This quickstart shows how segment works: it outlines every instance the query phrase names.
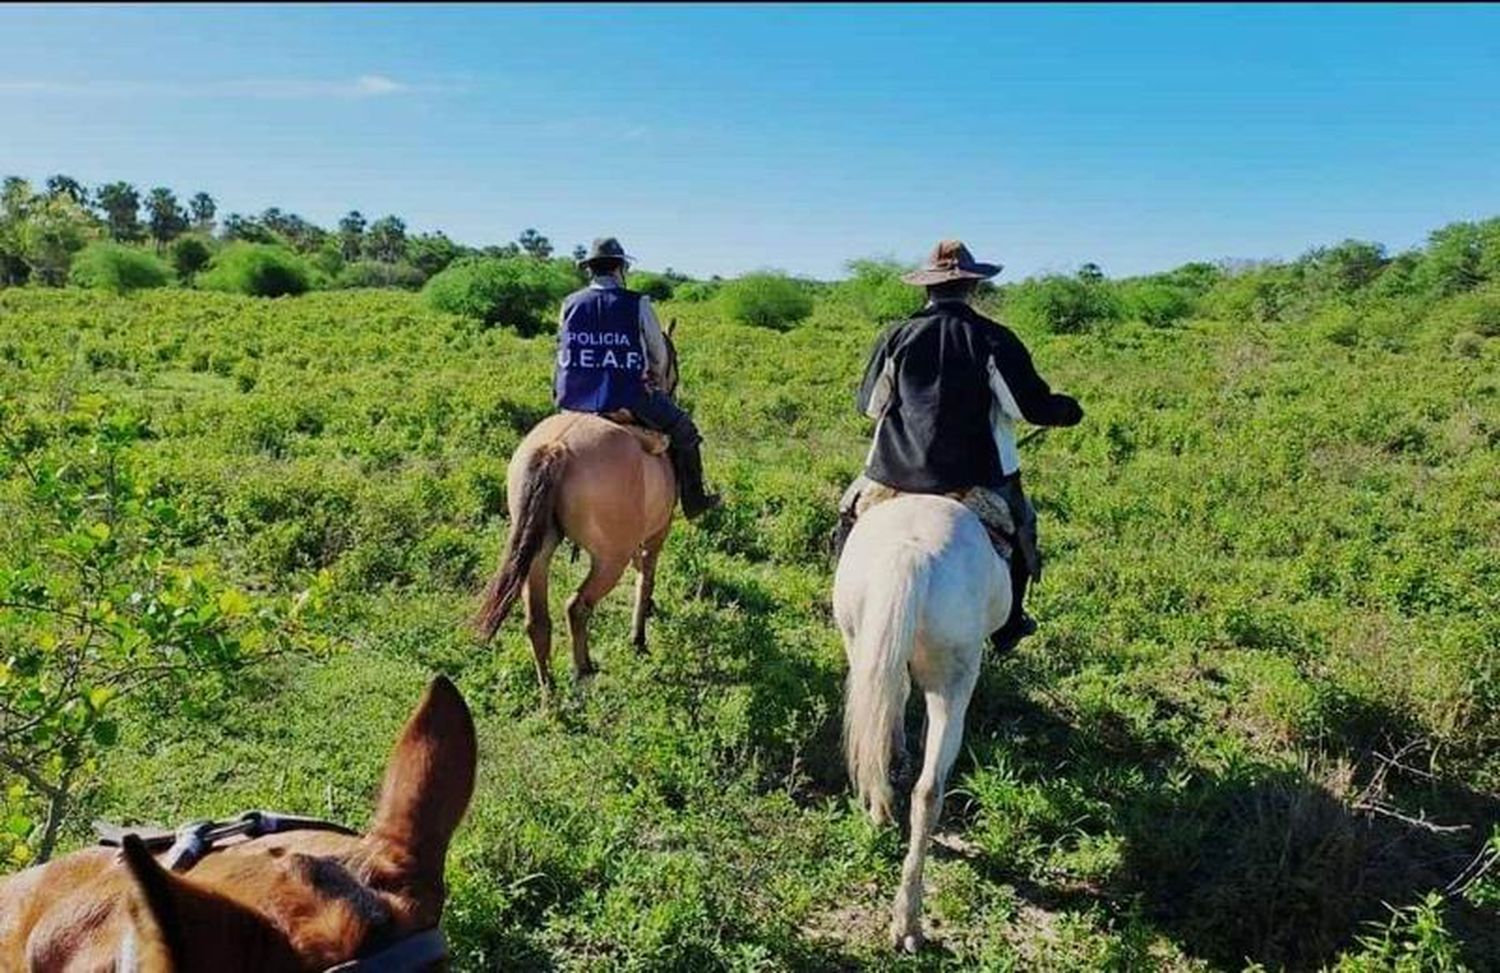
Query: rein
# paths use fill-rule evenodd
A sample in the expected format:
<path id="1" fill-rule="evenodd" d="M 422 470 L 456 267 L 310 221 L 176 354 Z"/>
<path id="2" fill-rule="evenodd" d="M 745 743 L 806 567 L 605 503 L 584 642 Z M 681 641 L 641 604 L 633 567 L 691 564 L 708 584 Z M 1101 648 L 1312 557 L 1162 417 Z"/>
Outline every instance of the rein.
<path id="1" fill-rule="evenodd" d="M 98 822 L 93 824 L 101 845 L 119 847 L 127 835 L 137 835 L 149 851 L 156 852 L 166 849 L 165 867 L 174 872 L 187 872 L 220 842 L 237 836 L 249 839 L 301 830 L 329 831 L 357 837 L 358 832 L 339 824 L 316 818 L 280 814 L 254 809 L 227 821 L 197 821 L 186 824 L 176 830 L 142 830 Z M 366 957 L 356 958 L 327 968 L 323 973 L 405 973 L 426 968 L 448 957 L 446 941 L 440 929 L 433 927 L 412 934 Z"/>
<path id="2" fill-rule="evenodd" d="M 94 827 L 100 844 L 107 846 L 120 846 L 125 836 L 133 834 L 140 838 L 147 849 L 153 852 L 168 849 L 164 866 L 175 872 L 187 872 L 222 840 L 242 836 L 249 839 L 299 830 L 322 830 L 355 836 L 359 833 L 339 824 L 315 818 L 276 814 L 272 812 L 253 810 L 227 821 L 201 821 L 191 822 L 174 831 L 142 831 L 136 828 L 127 828 L 96 821 Z"/>
<path id="3" fill-rule="evenodd" d="M 1017 449 L 1024 447 L 1030 443 L 1040 439 L 1048 432 L 1051 427 L 1040 427 L 1032 430 L 1018 440 L 1017 444 Z"/>

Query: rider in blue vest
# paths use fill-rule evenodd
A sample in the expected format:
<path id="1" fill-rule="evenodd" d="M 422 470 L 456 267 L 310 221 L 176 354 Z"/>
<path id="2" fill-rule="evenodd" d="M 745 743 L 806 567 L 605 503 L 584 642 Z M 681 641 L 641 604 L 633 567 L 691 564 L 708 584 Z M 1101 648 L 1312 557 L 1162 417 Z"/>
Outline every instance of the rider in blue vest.
<path id="1" fill-rule="evenodd" d="M 705 493 L 700 451 L 701 435 L 688 414 L 678 406 L 664 389 L 669 354 L 667 343 L 647 296 L 625 288 L 625 274 L 631 260 L 615 238 L 598 238 L 579 266 L 590 273 L 591 284 L 564 299 L 560 315 L 554 396 L 558 408 L 600 414 L 628 410 L 641 425 L 667 433 L 670 441 L 669 453 L 677 479 L 684 515 L 690 520 L 720 504 L 719 496 Z"/>

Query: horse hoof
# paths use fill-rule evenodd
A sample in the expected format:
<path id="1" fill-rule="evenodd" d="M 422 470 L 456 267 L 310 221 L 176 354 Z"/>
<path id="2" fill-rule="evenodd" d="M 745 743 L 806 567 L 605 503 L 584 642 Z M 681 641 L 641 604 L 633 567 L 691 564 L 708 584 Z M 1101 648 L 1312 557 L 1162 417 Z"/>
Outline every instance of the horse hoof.
<path id="1" fill-rule="evenodd" d="M 648 654 L 647 642 L 643 639 L 642 639 L 633 643 L 637 655 L 643 657 Z"/>
<path id="2" fill-rule="evenodd" d="M 920 951 L 924 943 L 924 938 L 921 931 L 907 933 L 896 933 L 893 937 L 893 945 L 896 951 L 914 955 Z"/>

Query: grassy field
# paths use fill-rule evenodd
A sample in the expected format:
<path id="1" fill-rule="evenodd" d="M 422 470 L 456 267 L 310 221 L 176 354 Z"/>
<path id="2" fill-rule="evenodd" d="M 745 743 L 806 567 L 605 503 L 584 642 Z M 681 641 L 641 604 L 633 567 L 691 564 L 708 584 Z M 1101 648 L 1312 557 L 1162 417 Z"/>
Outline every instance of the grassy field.
<path id="1" fill-rule="evenodd" d="M 510 621 L 492 648 L 478 649 L 462 626 L 504 537 L 504 463 L 526 429 L 549 410 L 551 343 L 426 310 L 415 294 L 360 290 L 272 300 L 170 290 L 119 298 L 80 291 L 0 290 L 0 391 L 14 442 L 0 498 L 0 555 L 30 541 L 18 457 L 82 457 L 93 440 L 79 413 L 130 417 L 135 431 L 122 453 L 145 492 L 177 510 L 173 549 L 260 596 L 320 586 L 323 607 L 299 645 L 207 701 L 139 700 L 124 710 L 63 834 L 63 850 L 85 843 L 91 817 L 172 823 L 260 806 L 365 821 L 391 736 L 433 670 L 453 674 L 476 713 L 482 742 L 480 788 L 451 855 L 447 926 L 461 969 L 1286 969 L 1500 969 L 1500 884 L 1449 885 L 1500 831 L 1500 339 L 1465 334 L 1442 303 L 1402 320 L 1357 314 L 1253 325 L 1196 320 L 1168 329 L 1129 323 L 1078 335 L 1025 334 L 1046 377 L 1084 402 L 1085 424 L 1041 438 L 1024 457 L 1050 568 L 1032 603 L 1043 628 L 1014 657 L 986 662 L 928 882 L 932 949 L 915 960 L 888 955 L 883 930 L 903 844 L 895 830 L 875 831 L 852 807 L 837 748 L 843 655 L 828 612 L 831 569 L 822 549 L 838 495 L 863 458 L 867 428 L 850 401 L 875 325 L 826 295 L 806 324 L 781 333 L 722 321 L 714 303 L 674 304 L 687 400 L 705 431 L 708 470 L 728 505 L 696 526 L 678 524 L 663 556 L 651 657 L 637 660 L 627 642 L 629 595 L 620 589 L 595 616 L 598 681 L 542 710 L 524 634 Z M 576 583 L 582 567 L 559 557 L 554 570 Z"/>

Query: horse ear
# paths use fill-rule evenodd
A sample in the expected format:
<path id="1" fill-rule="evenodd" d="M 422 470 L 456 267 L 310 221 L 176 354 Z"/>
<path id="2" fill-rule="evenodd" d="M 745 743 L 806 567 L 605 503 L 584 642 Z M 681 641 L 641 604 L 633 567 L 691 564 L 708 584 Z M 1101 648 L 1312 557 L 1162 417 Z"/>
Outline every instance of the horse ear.
<path id="1" fill-rule="evenodd" d="M 467 809 L 474 788 L 477 759 L 477 746 L 474 724 L 466 703 L 452 682 L 440 675 L 432 682 L 403 729 L 389 761 L 369 839 L 382 847 L 401 881 L 436 882 L 440 888 L 448 843 Z"/>
<path id="2" fill-rule="evenodd" d="M 669 339 L 673 337 L 678 323 L 676 317 L 670 319 L 666 331 L 666 335 Z"/>
<path id="3" fill-rule="evenodd" d="M 129 928 L 116 963 L 119 968 L 144 973 L 170 973 L 204 969 L 295 969 L 300 963 L 289 941 L 258 912 L 161 868 L 139 837 L 131 834 L 122 840 L 122 856 L 135 890 L 127 905 Z"/>
<path id="4" fill-rule="evenodd" d="M 175 887 L 181 883 L 158 865 L 139 837 L 133 834 L 123 837 L 122 856 L 137 893 L 130 903 L 129 914 L 132 927 L 123 947 L 124 953 L 119 964 L 123 969 L 154 973 L 168 973 L 181 965 L 186 951 L 179 902 L 182 893 Z"/>

